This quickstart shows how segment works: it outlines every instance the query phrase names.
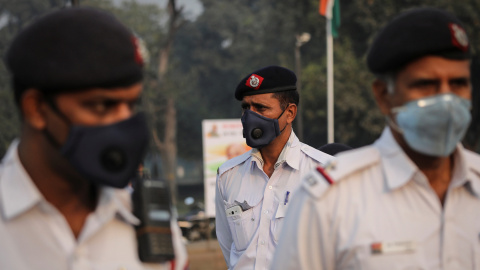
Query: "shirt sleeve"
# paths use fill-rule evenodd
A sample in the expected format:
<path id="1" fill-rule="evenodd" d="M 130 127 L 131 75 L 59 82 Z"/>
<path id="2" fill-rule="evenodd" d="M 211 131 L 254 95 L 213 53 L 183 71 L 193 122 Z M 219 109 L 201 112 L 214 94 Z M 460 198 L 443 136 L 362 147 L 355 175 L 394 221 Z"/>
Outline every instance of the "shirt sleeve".
<path id="1" fill-rule="evenodd" d="M 217 239 L 221 248 L 222 252 L 228 268 L 231 268 L 230 262 L 230 258 L 231 246 L 233 241 L 231 232 L 229 227 L 228 222 L 226 215 L 223 196 L 220 190 L 220 177 L 221 176 L 217 175 L 216 186 L 215 202 L 216 220 L 216 231 Z"/>
<path id="2" fill-rule="evenodd" d="M 287 211 L 281 235 L 282 235 L 274 255 L 273 263 L 270 269 L 306 269 L 335 270 L 335 264 L 334 237 L 326 215 L 326 211 L 319 211 L 321 204 L 309 195 L 303 188 L 299 188 L 295 197 L 292 198 L 291 204 Z"/>

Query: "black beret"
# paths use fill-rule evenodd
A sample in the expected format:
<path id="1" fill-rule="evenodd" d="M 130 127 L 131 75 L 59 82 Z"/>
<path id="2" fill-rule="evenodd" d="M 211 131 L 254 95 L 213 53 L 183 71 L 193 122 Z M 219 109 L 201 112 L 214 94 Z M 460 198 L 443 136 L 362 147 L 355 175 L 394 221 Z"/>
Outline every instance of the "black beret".
<path id="1" fill-rule="evenodd" d="M 422 57 L 429 55 L 434 55 L 452 59 L 461 60 L 470 59 L 470 55 L 469 42 L 465 31 L 460 20 L 453 15 L 440 9 L 432 8 L 417 8 L 403 13 L 391 21 L 376 37 L 367 56 L 367 60 L 368 68 L 374 73 L 379 74 L 398 70 L 407 64 Z"/>
<path id="2" fill-rule="evenodd" d="M 61 92 L 86 89 L 95 87 L 108 88 L 129 86 L 142 80 L 143 60 L 138 45 L 138 41 L 126 27 L 110 14 L 93 8 L 73 7 L 52 12 L 36 20 L 18 34 L 12 42 L 6 55 L 6 64 L 13 76 L 14 83 L 27 87 L 37 88 L 44 91 Z M 22 93 L 15 92 L 15 97 L 19 98 Z"/>
<path id="3" fill-rule="evenodd" d="M 235 94 L 235 98 L 238 100 L 242 100 L 244 96 L 287 91 L 296 90 L 296 83 L 297 79 L 295 75 L 291 70 L 278 66 L 267 66 L 252 73 L 247 76 L 241 80 L 236 89 Z"/>

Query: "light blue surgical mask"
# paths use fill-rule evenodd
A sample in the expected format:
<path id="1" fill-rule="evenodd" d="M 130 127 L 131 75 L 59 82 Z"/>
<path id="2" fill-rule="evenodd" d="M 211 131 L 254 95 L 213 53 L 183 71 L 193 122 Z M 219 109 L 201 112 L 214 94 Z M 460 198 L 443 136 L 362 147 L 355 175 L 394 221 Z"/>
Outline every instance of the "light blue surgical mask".
<path id="1" fill-rule="evenodd" d="M 442 157 L 448 156 L 453 153 L 457 144 L 464 136 L 467 130 L 471 120 L 470 108 L 471 106 L 471 101 L 450 93 L 448 94 L 441 94 L 425 98 L 419 99 L 409 102 L 402 106 L 393 108 L 391 112 L 395 115 L 396 123 L 390 123 L 393 128 L 402 133 L 405 140 L 412 149 L 420 153 L 431 156 Z"/>

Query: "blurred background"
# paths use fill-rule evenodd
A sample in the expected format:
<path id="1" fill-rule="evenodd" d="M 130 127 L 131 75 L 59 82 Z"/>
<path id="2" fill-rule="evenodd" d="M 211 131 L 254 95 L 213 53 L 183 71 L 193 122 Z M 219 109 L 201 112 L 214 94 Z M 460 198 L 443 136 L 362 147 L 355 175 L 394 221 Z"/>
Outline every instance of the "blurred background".
<path id="1" fill-rule="evenodd" d="M 225 269 L 222 255 L 214 238 L 214 219 L 206 217 L 204 211 L 204 183 L 202 147 L 202 119 L 237 119 L 241 117 L 240 102 L 234 99 L 234 91 L 240 79 L 255 70 L 268 65 L 281 65 L 297 72 L 301 89 L 300 103 L 302 124 L 294 124 L 294 130 L 302 141 L 314 147 L 318 147 L 327 143 L 326 19 L 319 14 L 319 0 L 116 0 L 0 0 L 0 54 L 2 58 L 13 36 L 36 17 L 49 11 L 74 5 L 98 7 L 112 12 L 142 39 L 149 56 L 144 83 L 144 92 L 141 109 L 147 113 L 151 128 L 151 139 L 150 149 L 144 163 L 144 171 L 153 178 L 169 181 L 189 251 L 191 269 Z M 371 143 L 378 137 L 384 126 L 384 120 L 374 102 L 370 89 L 373 77 L 366 68 L 366 54 L 373 37 L 383 25 L 401 11 L 412 7 L 431 6 L 442 8 L 454 13 L 464 22 L 474 56 L 472 64 L 473 94 L 473 120 L 464 142 L 467 148 L 480 153 L 479 85 L 480 57 L 480 0 L 348 0 L 339 0 L 341 24 L 334 42 L 334 82 L 335 142 L 357 147 Z M 7 71 L 2 60 L 0 64 L 0 156 L 3 156 L 10 142 L 18 135 L 19 119 L 13 100 Z"/>

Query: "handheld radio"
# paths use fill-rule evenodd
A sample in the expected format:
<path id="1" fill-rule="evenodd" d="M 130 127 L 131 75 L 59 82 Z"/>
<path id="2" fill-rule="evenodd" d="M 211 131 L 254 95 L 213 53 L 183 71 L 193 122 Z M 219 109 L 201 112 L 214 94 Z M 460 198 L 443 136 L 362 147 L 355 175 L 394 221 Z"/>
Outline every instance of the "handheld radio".
<path id="1" fill-rule="evenodd" d="M 163 262 L 174 259 L 174 252 L 171 225 L 172 212 L 171 209 L 171 202 L 168 185 L 161 180 L 141 179 L 137 179 L 134 186 L 134 190 L 132 194 L 133 208 L 133 212 L 136 217 L 140 219 L 141 223 L 135 228 L 136 230 L 139 257 L 142 262 L 156 263 Z"/>

